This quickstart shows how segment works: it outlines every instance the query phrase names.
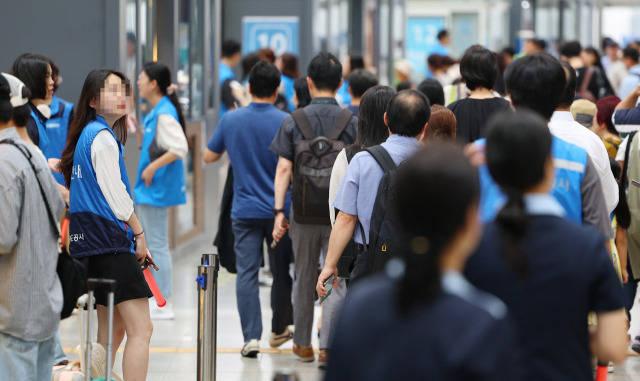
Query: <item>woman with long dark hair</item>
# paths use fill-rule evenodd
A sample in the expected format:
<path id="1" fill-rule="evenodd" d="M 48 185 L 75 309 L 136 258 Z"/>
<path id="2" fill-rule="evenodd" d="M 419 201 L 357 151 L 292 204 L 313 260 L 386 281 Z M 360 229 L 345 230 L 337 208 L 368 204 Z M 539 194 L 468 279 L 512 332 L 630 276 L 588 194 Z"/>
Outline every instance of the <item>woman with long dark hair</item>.
<path id="1" fill-rule="evenodd" d="M 396 93 L 390 86 L 376 86 L 366 90 L 361 99 L 358 117 L 358 130 L 355 142 L 341 151 L 337 157 L 332 170 L 329 191 L 329 206 L 331 223 L 334 224 L 337 212 L 332 205 L 348 166 L 353 156 L 366 148 L 381 144 L 389 137 L 388 127 L 384 124 L 384 111 L 389 101 Z M 345 250 L 339 262 L 338 288 L 333 290 L 331 297 L 326 300 L 323 305 L 327 311 L 322 316 L 322 328 L 329 333 L 335 324 L 335 319 L 337 312 L 343 304 L 347 289 L 347 280 L 357 251 L 352 240 Z M 320 367 L 326 365 L 328 355 L 326 349 L 328 345 L 327 339 L 332 335 L 321 335 L 319 362 Z"/>
<path id="2" fill-rule="evenodd" d="M 494 221 L 485 226 L 483 237 L 476 252 L 467 263 L 465 274 L 475 286 L 500 298 L 507 306 L 516 323 L 520 354 L 526 361 L 525 374 L 527 380 L 593 380 L 590 356 L 595 355 L 602 363 L 623 361 L 626 357 L 626 327 L 623 309 L 624 302 L 621 284 L 612 266 L 602 235 L 591 227 L 583 227 L 563 218 L 564 210 L 549 192 L 554 184 L 554 163 L 551 154 L 552 137 L 546 122 L 539 115 L 529 112 L 505 113 L 496 116 L 489 125 L 486 143 L 486 157 L 489 173 L 508 198 Z M 587 318 L 590 311 L 595 311 L 598 325 L 589 330 Z"/>
<path id="3" fill-rule="evenodd" d="M 378 275 L 361 281 L 350 289 L 336 327 L 329 364 L 325 380 L 519 380 L 514 353 L 515 342 L 504 304 L 494 297 L 476 289 L 467 282 L 461 274 L 465 262 L 476 246 L 481 234 L 478 210 L 480 191 L 478 173 L 460 151 L 450 144 L 431 144 L 399 167 L 394 202 L 400 229 L 404 235 L 402 241 L 407 243 L 400 257 L 388 262 L 386 270 Z"/>
<path id="4" fill-rule="evenodd" d="M 146 243 L 145 234 L 136 216 L 123 157 L 123 144 L 126 139 L 126 116 L 128 105 L 129 82 L 121 72 L 105 69 L 95 69 L 87 75 L 76 109 L 76 115 L 70 127 L 67 144 L 62 154 L 60 167 L 70 191 L 70 252 L 72 256 L 84 260 L 88 277 L 114 279 L 117 283 L 115 294 L 115 309 L 113 317 L 113 359 L 126 333 L 127 339 L 123 360 L 123 371 L 125 380 L 144 380 L 147 373 L 149 354 L 149 343 L 153 327 L 150 319 L 148 299 L 152 294 L 145 280 L 140 265 L 147 259 L 151 259 Z M 106 349 L 108 328 L 107 294 L 105 290 L 95 290 L 98 318 L 98 342 Z"/>
<path id="5" fill-rule="evenodd" d="M 296 79 L 300 77 L 300 72 L 298 62 L 298 58 L 294 55 L 289 53 L 285 53 L 275 61 L 281 73 L 281 81 L 280 92 L 283 94 L 287 101 L 289 113 L 295 111 L 296 107 L 294 101 L 295 90 L 294 85 Z"/>
<path id="6" fill-rule="evenodd" d="M 176 94 L 171 86 L 171 74 L 167 66 L 157 62 L 146 63 L 137 82 L 140 96 L 150 104 L 152 109 L 144 119 L 144 133 L 137 178 L 134 190 L 136 204 L 141 223 L 147 234 L 149 249 L 154 256 L 155 262 L 160 269 L 155 275 L 159 289 L 165 298 L 172 296 L 172 263 L 168 240 L 168 213 L 170 207 L 186 203 L 185 180 L 183 161 L 187 156 L 189 149 L 185 133 L 186 123 Z M 151 299 L 150 303 L 152 319 L 173 319 L 174 315 L 169 305 L 161 309 Z"/>

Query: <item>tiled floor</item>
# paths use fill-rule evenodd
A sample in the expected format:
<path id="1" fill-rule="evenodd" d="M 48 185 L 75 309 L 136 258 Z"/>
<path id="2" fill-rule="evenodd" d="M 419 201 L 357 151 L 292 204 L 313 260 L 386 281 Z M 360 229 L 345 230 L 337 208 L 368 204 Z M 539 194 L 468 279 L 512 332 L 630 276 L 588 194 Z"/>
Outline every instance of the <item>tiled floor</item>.
<path id="1" fill-rule="evenodd" d="M 276 371 L 295 372 L 302 381 L 314 381 L 322 379 L 322 373 L 317 367 L 317 363 L 302 363 L 296 360 L 291 353 L 292 343 L 288 342 L 276 351 L 268 347 L 268 339 L 271 315 L 269 304 L 269 287 L 260 287 L 264 331 L 261 345 L 263 350 L 257 359 L 246 359 L 241 357 L 239 353 L 242 343 L 242 335 L 235 300 L 235 276 L 222 269 L 219 277 L 218 294 L 218 333 L 217 380 L 226 381 L 263 381 L 272 380 Z M 176 293 L 172 301 L 176 317 L 174 321 L 154 321 L 154 331 L 151 346 L 148 380 L 153 381 L 196 380 L 197 362 L 197 290 L 195 280 L 201 252 L 212 252 L 208 245 L 190 254 L 185 254 L 174 261 L 174 289 Z M 614 373 L 607 378 L 611 381 L 640 381 L 640 357 L 630 356 L 623 365 L 617 366 Z M 74 315 L 61 323 L 62 341 L 67 352 L 72 351 L 79 343 L 78 317 Z M 121 374 L 121 350 L 116 359 L 115 370 Z M 635 319 L 634 330 L 640 329 L 640 319 Z M 317 349 L 317 338 L 314 331 L 313 346 Z M 70 360 L 77 360 L 77 355 L 70 353 Z M 316 307 L 316 318 L 321 311 Z M 636 317 L 640 315 L 632 311 Z"/>

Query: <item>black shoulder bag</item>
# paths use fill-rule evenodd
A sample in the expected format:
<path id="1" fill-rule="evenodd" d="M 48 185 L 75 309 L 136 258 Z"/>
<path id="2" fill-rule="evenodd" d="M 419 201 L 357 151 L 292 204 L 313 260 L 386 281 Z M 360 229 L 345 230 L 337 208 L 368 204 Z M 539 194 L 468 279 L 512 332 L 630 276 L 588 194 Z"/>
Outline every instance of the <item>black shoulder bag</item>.
<path id="1" fill-rule="evenodd" d="M 61 320 L 69 317 L 76 305 L 77 300 L 82 294 L 86 293 L 86 271 L 81 261 L 71 257 L 62 244 L 62 249 L 58 255 L 57 267 L 56 270 L 61 283 L 63 295 L 63 307 L 61 311 Z M 60 237 L 60 232 L 57 221 L 54 217 L 47 198 L 40 180 L 35 166 L 31 160 L 32 156 L 30 152 L 24 149 L 13 141 L 9 139 L 1 140 L 0 144 L 8 144 L 13 146 L 18 149 L 29 162 L 36 178 L 50 221 L 54 229 Z"/>

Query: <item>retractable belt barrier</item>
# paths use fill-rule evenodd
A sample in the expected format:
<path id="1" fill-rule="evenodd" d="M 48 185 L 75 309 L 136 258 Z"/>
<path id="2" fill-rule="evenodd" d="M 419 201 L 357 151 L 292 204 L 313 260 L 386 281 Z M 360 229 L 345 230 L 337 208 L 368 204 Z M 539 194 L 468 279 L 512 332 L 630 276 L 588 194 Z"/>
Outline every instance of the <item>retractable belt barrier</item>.
<path id="1" fill-rule="evenodd" d="M 217 281 L 219 269 L 219 258 L 218 254 L 202 254 L 201 264 L 198 268 L 198 276 L 196 280 L 198 291 L 198 344 L 197 353 L 198 357 L 197 362 L 198 371 L 197 376 L 197 381 L 215 381 L 216 377 L 217 321 Z"/>

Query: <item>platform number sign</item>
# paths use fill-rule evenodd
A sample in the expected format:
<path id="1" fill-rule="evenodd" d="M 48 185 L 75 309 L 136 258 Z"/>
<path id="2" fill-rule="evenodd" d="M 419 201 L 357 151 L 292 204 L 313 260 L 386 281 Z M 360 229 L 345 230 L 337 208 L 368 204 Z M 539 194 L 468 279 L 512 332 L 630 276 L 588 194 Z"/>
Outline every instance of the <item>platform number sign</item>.
<path id="1" fill-rule="evenodd" d="M 262 48 L 271 48 L 277 57 L 285 53 L 299 54 L 299 17 L 259 17 L 247 16 L 242 18 L 242 51 L 244 55 Z"/>

